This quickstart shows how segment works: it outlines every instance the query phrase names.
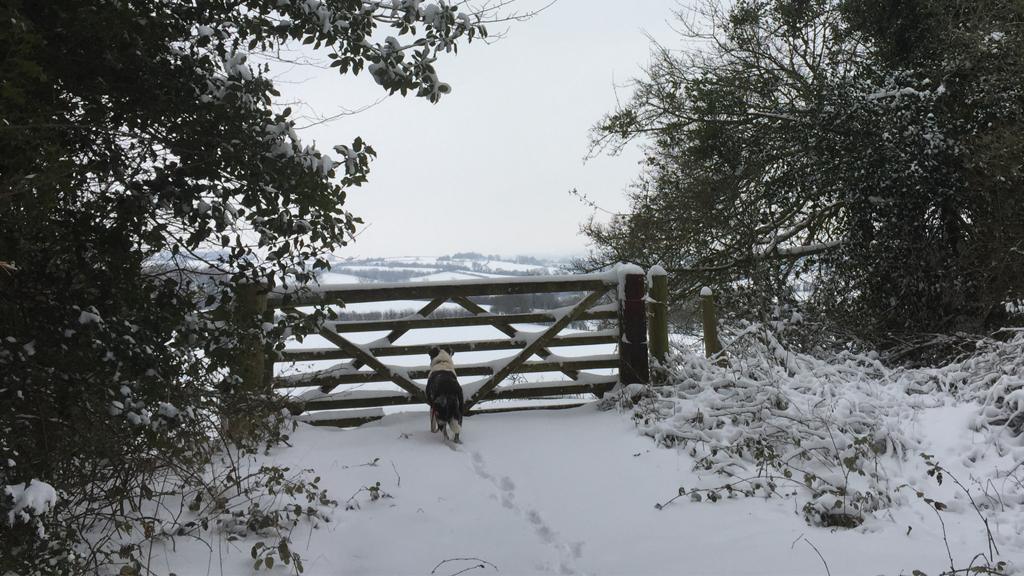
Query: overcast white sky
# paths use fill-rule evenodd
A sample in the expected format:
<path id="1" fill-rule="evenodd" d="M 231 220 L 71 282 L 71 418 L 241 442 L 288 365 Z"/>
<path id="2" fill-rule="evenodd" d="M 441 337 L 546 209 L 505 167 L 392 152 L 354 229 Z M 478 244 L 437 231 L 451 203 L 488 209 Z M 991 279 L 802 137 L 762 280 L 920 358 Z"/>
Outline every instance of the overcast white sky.
<path id="1" fill-rule="evenodd" d="M 578 230 L 591 211 L 568 193 L 575 187 L 608 210 L 625 208 L 623 192 L 638 173 L 639 152 L 635 148 L 618 157 L 603 156 L 585 162 L 589 128 L 615 105 L 616 87 L 639 74 L 649 55 L 647 33 L 671 45 L 674 35 L 668 27 L 676 0 L 561 0 L 529 21 L 510 24 L 507 36 L 493 44 L 462 45 L 458 55 L 438 61 L 439 76 L 454 89 L 436 105 L 422 99 L 392 97 L 361 113 L 299 132 L 305 142 L 315 141 L 323 151 L 361 135 L 378 153 L 368 184 L 351 190 L 345 206 L 368 223 L 358 240 L 339 256 L 439 255 L 459 251 L 506 254 L 572 255 L 585 253 L 587 243 Z M 330 71 L 302 68 L 290 71 L 283 79 L 302 82 L 278 85 L 285 95 L 301 98 L 325 117 L 343 108 L 354 109 L 376 101 L 382 94 L 367 73 L 349 81 Z M 544 4 L 539 0 L 521 0 L 516 8 L 524 10 Z M 628 97 L 629 88 L 618 88 L 619 98 Z"/>

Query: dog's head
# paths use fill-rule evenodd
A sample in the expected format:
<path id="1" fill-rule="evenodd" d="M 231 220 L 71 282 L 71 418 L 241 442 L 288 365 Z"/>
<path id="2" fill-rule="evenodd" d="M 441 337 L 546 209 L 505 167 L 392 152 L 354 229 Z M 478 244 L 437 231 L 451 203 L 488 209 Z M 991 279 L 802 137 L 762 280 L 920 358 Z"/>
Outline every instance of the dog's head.
<path id="1" fill-rule="evenodd" d="M 452 359 L 452 349 L 448 346 L 439 347 L 435 346 L 429 349 L 428 353 L 430 357 L 430 367 L 431 371 L 454 371 L 454 365 Z"/>
<path id="2" fill-rule="evenodd" d="M 428 355 L 432 361 L 436 359 L 443 352 L 449 360 L 453 356 L 453 352 L 450 346 L 445 345 L 440 347 L 436 346 L 431 347 L 428 351 Z"/>

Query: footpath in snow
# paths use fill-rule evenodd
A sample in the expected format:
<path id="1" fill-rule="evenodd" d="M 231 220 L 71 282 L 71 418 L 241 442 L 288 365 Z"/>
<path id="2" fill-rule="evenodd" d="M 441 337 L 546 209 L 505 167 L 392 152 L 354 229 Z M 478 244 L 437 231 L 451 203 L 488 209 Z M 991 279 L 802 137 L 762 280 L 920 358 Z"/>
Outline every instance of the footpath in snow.
<path id="1" fill-rule="evenodd" d="M 291 534 L 291 549 L 301 555 L 307 575 L 499 574 L 749 574 L 810 575 L 939 573 L 950 566 L 942 528 L 934 511 L 918 499 L 881 511 L 854 530 L 809 527 L 800 512 L 801 498 L 739 498 L 697 503 L 683 497 L 660 511 L 654 505 L 676 495 L 679 487 L 721 482 L 721 476 L 698 477 L 686 449 L 657 447 L 651 438 L 640 435 L 627 414 L 590 405 L 578 409 L 481 415 L 466 420 L 463 445 L 448 445 L 429 431 L 425 413 L 396 414 L 356 429 L 343 430 L 300 425 L 287 446 L 273 449 L 269 461 L 296 470 L 312 467 L 339 506 L 330 511 L 330 523 L 300 523 Z M 154 554 L 152 569 L 180 574 L 267 574 L 267 569 L 254 570 L 248 538 L 231 542 L 220 539 L 209 544 L 178 540 L 175 549 Z M 928 450 L 953 469 L 962 454 L 979 452 L 980 435 L 973 436 L 963 423 L 978 411 L 976 404 L 923 409 L 909 428 L 924 438 L 935 438 Z M 983 525 L 973 510 L 960 505 L 958 511 L 943 514 L 950 552 L 960 567 L 987 547 Z M 1024 524 L 1019 520 L 993 526 L 1004 559 L 1024 560 Z M 905 482 L 931 490 L 936 486 L 916 459 L 906 462 Z M 289 568 L 277 565 L 269 573 L 291 573 Z M 366 489 L 379 483 L 379 499 Z"/>

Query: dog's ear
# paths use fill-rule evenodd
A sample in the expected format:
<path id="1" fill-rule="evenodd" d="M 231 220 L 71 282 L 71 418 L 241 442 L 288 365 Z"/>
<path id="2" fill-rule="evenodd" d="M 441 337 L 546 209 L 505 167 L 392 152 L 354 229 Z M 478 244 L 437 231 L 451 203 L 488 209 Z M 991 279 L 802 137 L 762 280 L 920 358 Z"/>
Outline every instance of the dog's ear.
<path id="1" fill-rule="evenodd" d="M 439 353 L 439 349 L 437 346 L 433 346 L 428 350 L 428 354 L 431 359 L 435 358 L 438 354 Z"/>
<path id="2" fill-rule="evenodd" d="M 441 348 L 441 349 L 447 352 L 449 356 L 453 356 L 454 354 L 452 347 L 448 345 L 445 346 Z"/>

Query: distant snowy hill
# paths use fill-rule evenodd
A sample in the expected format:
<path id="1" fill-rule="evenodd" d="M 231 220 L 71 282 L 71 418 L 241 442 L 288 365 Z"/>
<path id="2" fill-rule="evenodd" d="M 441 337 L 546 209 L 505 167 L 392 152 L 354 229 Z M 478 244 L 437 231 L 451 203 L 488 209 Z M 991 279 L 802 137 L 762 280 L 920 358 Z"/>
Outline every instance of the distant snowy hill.
<path id="1" fill-rule="evenodd" d="M 540 259 L 528 256 L 507 257 L 474 253 L 457 253 L 452 255 L 434 256 L 403 256 L 374 258 L 336 257 L 330 258 L 332 269 L 321 276 L 321 283 L 381 281 L 434 281 L 508 276 L 541 275 L 562 273 L 568 265 L 568 259 Z"/>

